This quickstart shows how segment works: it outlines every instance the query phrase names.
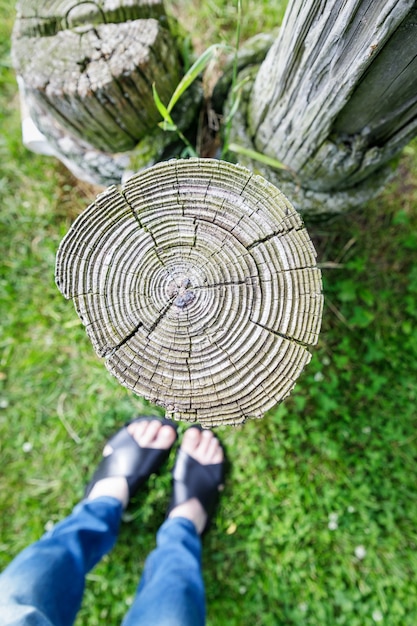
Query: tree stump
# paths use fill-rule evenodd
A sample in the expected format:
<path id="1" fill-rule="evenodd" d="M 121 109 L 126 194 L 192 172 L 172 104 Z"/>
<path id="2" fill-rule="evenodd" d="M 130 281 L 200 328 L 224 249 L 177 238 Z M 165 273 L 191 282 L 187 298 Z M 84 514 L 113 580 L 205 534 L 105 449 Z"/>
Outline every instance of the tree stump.
<path id="1" fill-rule="evenodd" d="M 163 406 L 168 416 L 210 427 L 219 424 L 239 424 L 251 417 L 258 418 L 288 395 L 311 356 L 309 348 L 318 341 L 322 312 L 321 276 L 313 246 L 300 217 L 283 194 L 262 177 L 253 175 L 243 167 L 212 159 L 169 160 L 134 175 L 121 190 L 113 186 L 101 194 L 77 219 L 61 243 L 57 256 L 56 282 L 64 296 L 72 300 L 97 354 L 104 359 L 108 369 L 124 386 L 153 403 Z"/>
<path id="2" fill-rule="evenodd" d="M 370 0 L 326 0 L 322 2 L 295 0 L 289 3 L 279 35 L 251 83 L 245 86 L 246 95 L 239 113 L 235 118 L 230 140 L 283 162 L 296 177 L 291 178 L 286 171 L 277 172 L 256 161 L 239 157 L 240 161 L 277 184 L 288 194 L 297 209 L 312 213 L 338 213 L 364 203 L 378 192 L 392 172 L 392 160 L 417 132 L 417 8 L 413 0 L 390 0 L 381 4 Z"/>
<path id="3" fill-rule="evenodd" d="M 95 2 L 81 2 L 77 0 L 61 0 L 53 2 L 28 0 L 18 3 L 12 43 L 12 56 L 28 118 L 51 145 L 49 152 L 55 154 L 77 174 L 93 182 L 120 181 L 123 168 L 128 169 L 129 159 L 120 159 L 119 154 L 134 149 L 141 140 L 154 134 L 161 117 L 153 100 L 152 86 L 154 82 L 162 101 L 167 102 L 182 76 L 182 64 L 175 39 L 170 31 L 162 2 L 158 0 L 99 0 Z M 190 122 L 190 113 L 178 107 L 176 121 L 183 130 Z"/>

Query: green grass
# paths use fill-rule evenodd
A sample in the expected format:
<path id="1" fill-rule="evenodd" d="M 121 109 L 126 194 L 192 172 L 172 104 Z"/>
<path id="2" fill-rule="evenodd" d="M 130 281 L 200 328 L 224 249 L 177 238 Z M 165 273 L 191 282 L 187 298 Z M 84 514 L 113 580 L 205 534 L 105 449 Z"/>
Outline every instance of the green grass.
<path id="1" fill-rule="evenodd" d="M 194 0 L 174 0 L 166 5 L 179 20 L 189 34 L 195 48 L 199 54 L 212 43 L 225 43 L 234 46 L 235 40 L 237 8 L 237 0 L 230 2 L 223 0 L 208 0 L 201 2 Z M 287 0 L 242 0 L 243 17 L 241 34 L 243 39 L 247 39 L 261 32 L 268 32 L 274 29 L 282 22 Z"/>
<path id="2" fill-rule="evenodd" d="M 417 622 L 417 498 L 416 494 L 417 298 L 417 145 L 415 141 L 405 152 L 395 179 L 378 199 L 349 216 L 325 225 L 309 225 L 323 268 L 326 303 L 321 341 L 290 399 L 260 421 L 252 421 L 237 429 L 219 429 L 233 465 L 215 525 L 204 541 L 204 574 L 207 590 L 208 626 L 337 626 L 369 626 L 378 622 L 388 626 L 414 626 Z M 72 178 L 54 159 L 35 156 L 21 146 L 17 91 L 7 52 L 12 17 L 0 21 L 0 128 L 1 252 L 0 297 L 1 315 L 0 392 L 0 569 L 21 549 L 40 536 L 46 527 L 68 513 L 81 495 L 106 437 L 136 410 L 151 412 L 155 409 L 119 386 L 97 359 L 70 303 L 64 300 L 53 283 L 55 249 L 74 218 L 92 199 L 96 191 Z M 147 553 L 153 548 L 156 528 L 163 519 L 169 496 L 169 473 L 152 480 L 149 491 L 141 497 L 124 525 L 116 549 L 89 575 L 84 605 L 77 621 L 78 625 L 119 624 L 133 594 Z M 200 22 L 195 6 L 185 2 L 195 33 L 208 44 L 233 37 L 233 10 L 227 3 L 202 3 Z M 271 3 L 245 2 L 244 38 L 259 28 L 249 11 L 267 15 L 258 30 L 274 23 Z M 0 0 L 3 15 L 11 15 L 11 1 Z M 359 545 L 367 550 L 363 559 L 354 555 Z"/>

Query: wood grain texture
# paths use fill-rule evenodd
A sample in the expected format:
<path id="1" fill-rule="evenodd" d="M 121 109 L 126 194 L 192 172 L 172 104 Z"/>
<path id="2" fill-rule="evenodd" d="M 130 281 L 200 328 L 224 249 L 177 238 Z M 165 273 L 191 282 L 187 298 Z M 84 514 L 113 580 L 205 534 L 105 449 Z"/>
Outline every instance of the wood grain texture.
<path id="1" fill-rule="evenodd" d="M 204 425 L 237 424 L 251 417 L 261 418 L 265 412 L 288 395 L 311 356 L 308 348 L 317 342 L 322 316 L 321 276 L 316 264 L 314 248 L 299 216 L 282 193 L 264 179 L 237 165 L 210 159 L 171 160 L 140 172 L 129 180 L 121 191 L 112 186 L 98 197 L 75 222 L 62 242 L 57 255 L 56 282 L 63 295 L 72 300 L 98 355 L 104 358 L 107 368 L 123 385 L 154 403 L 164 407 L 168 416 L 187 421 L 198 421 Z"/>
<path id="2" fill-rule="evenodd" d="M 132 149 L 140 140 L 154 129 L 160 117 L 153 100 L 151 84 L 155 83 L 162 101 L 168 101 L 181 77 L 181 65 L 175 41 L 168 28 L 161 2 L 103 1 L 98 3 L 63 0 L 50 3 L 20 2 L 13 35 L 12 58 L 17 74 L 21 77 L 29 103 L 35 101 L 34 116 L 50 115 L 69 132 L 99 150 L 115 153 Z"/>
<path id="3" fill-rule="evenodd" d="M 62 30 L 71 29 L 85 24 L 95 25 L 106 23 L 120 23 L 130 20 L 155 18 L 159 19 L 165 16 L 164 6 L 162 0 L 29 0 L 19 0 L 16 4 L 16 11 L 17 17 L 14 34 L 17 39 L 23 36 L 51 36 Z"/>
<path id="4" fill-rule="evenodd" d="M 248 136 L 257 150 L 281 161 L 294 171 L 307 199 L 309 194 L 328 193 L 330 213 L 331 197 L 335 197 L 334 205 L 341 205 L 345 200 L 338 201 L 337 195 L 346 190 L 360 201 L 366 197 L 366 184 L 371 189 L 387 165 L 417 132 L 417 10 L 414 0 L 388 0 L 382 3 L 371 0 L 325 0 L 321 2 L 295 0 L 290 3 L 279 35 L 259 70 L 252 90 L 246 123 Z"/>

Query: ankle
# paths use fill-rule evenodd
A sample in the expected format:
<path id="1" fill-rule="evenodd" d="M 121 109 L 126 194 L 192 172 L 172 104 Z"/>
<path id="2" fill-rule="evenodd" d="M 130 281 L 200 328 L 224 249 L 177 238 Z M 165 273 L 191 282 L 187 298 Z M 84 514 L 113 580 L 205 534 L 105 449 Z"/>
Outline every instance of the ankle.
<path id="1" fill-rule="evenodd" d="M 190 500 L 178 505 L 169 513 L 168 518 L 170 519 L 180 517 L 190 520 L 194 525 L 199 535 L 201 535 L 207 523 L 207 514 L 197 498 L 191 498 Z"/>
<path id="2" fill-rule="evenodd" d="M 124 509 L 126 508 L 129 500 L 129 492 L 126 479 L 122 477 L 109 477 L 98 481 L 94 486 L 88 496 L 87 500 L 93 500 L 100 497 L 106 496 L 115 498 L 121 502 Z"/>

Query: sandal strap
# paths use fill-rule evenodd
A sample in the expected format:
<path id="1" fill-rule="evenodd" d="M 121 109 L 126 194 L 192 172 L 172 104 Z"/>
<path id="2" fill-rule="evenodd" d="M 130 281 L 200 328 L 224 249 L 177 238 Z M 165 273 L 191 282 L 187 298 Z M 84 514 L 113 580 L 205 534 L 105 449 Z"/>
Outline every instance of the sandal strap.
<path id="1" fill-rule="evenodd" d="M 156 472 L 169 456 L 171 448 L 165 449 L 141 447 L 126 429 L 129 424 L 140 421 L 154 421 L 156 417 L 141 416 L 129 422 L 107 441 L 114 451 L 102 459 L 85 491 L 85 497 L 87 497 L 96 483 L 100 480 L 110 477 L 125 477 L 127 482 L 129 491 L 129 498 L 133 496 L 141 485 L 148 479 L 150 475 Z M 169 419 L 160 419 L 162 424 L 172 426 L 177 432 L 177 425 Z"/>
<path id="2" fill-rule="evenodd" d="M 208 522 L 213 515 L 219 499 L 219 487 L 224 484 L 224 462 L 217 464 L 205 465 L 201 464 L 180 448 L 177 454 L 176 462 L 173 471 L 173 488 L 168 514 L 177 506 L 192 498 L 197 498 L 208 515 Z"/>

